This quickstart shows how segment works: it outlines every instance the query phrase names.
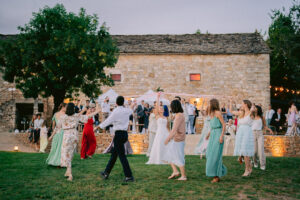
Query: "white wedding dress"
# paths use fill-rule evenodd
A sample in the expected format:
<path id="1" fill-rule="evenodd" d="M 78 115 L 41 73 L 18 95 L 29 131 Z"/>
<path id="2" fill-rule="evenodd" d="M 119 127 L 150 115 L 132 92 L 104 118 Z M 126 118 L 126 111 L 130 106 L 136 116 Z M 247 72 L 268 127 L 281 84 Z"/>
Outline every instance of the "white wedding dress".
<path id="1" fill-rule="evenodd" d="M 157 130 L 156 135 L 153 142 L 149 158 L 148 162 L 145 164 L 165 164 L 167 163 L 162 161 L 163 157 L 163 156 L 166 152 L 166 146 L 164 143 L 167 138 L 169 134 L 169 132 L 167 128 L 167 119 L 165 118 L 158 118 L 157 121 Z"/>

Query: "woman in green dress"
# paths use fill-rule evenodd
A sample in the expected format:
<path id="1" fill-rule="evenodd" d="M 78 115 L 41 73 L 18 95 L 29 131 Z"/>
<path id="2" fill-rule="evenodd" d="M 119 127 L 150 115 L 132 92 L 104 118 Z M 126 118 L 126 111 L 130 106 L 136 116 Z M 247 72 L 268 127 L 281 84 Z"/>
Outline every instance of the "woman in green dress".
<path id="1" fill-rule="evenodd" d="M 217 99 L 211 99 L 210 102 L 210 131 L 207 136 L 207 139 L 209 139 L 208 147 L 206 153 L 206 176 L 210 177 L 214 177 L 212 181 L 210 182 L 215 183 L 220 181 L 220 177 L 224 176 L 227 172 L 227 168 L 225 166 L 222 162 L 222 158 L 224 141 L 225 123 L 219 108 L 219 103 Z"/>
<path id="2" fill-rule="evenodd" d="M 65 113 L 66 109 L 66 105 L 65 103 L 61 103 L 59 107 L 59 111 L 56 113 L 54 115 L 52 119 L 53 123 L 52 128 L 53 128 L 53 132 L 49 139 L 50 141 L 53 137 L 51 148 L 51 150 L 47 159 L 46 162 L 48 165 L 57 166 L 61 166 L 61 152 L 63 137 L 63 133 L 62 124 L 60 119 Z"/>

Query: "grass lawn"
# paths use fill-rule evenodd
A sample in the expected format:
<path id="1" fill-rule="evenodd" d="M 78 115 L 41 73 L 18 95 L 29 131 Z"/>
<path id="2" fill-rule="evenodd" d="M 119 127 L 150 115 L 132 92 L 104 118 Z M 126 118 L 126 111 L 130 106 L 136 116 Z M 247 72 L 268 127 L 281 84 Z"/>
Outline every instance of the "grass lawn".
<path id="1" fill-rule="evenodd" d="M 99 172 L 104 169 L 105 165 L 109 158 L 109 155 L 95 155 L 93 159 L 87 160 L 80 160 L 79 155 L 76 153 L 73 163 L 73 182 L 68 182 L 63 176 L 66 170 L 44 165 L 48 154 L 28 153 L 22 153 L 0 152 L 0 200 L 25 199 L 248 199 L 300 199 L 300 158 L 279 158 L 267 157 L 267 170 L 265 171 L 254 169 L 253 174 L 247 178 L 242 178 L 243 168 L 237 161 L 237 157 L 224 157 L 224 162 L 228 169 L 228 174 L 224 177 L 220 183 L 214 184 L 210 183 L 211 178 L 205 177 L 205 159 L 200 160 L 198 156 L 186 156 L 186 167 L 188 178 L 188 182 L 182 182 L 166 179 L 171 172 L 170 167 L 166 165 L 154 166 L 145 165 L 147 158 L 143 155 L 135 155 L 129 156 L 129 161 L 131 165 L 136 182 L 127 184 L 122 183 L 123 177 L 123 173 L 119 159 L 113 170 L 109 179 L 105 181 L 100 178 Z"/>

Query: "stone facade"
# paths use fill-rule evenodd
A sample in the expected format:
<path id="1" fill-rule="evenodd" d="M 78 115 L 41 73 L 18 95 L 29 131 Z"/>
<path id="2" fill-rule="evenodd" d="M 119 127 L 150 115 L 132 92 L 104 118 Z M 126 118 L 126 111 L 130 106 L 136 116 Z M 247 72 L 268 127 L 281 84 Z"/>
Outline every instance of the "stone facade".
<path id="1" fill-rule="evenodd" d="M 147 152 L 148 146 L 148 135 L 144 134 L 129 134 L 128 137 L 128 141 L 129 139 L 134 154 L 144 154 Z M 96 153 L 103 153 L 104 150 L 108 147 L 112 140 L 112 136 L 109 134 L 104 134 L 100 133 L 102 134 L 95 134 L 97 143 Z M 79 134 L 79 139 L 78 152 L 80 152 L 81 148 L 82 134 Z"/>
<path id="2" fill-rule="evenodd" d="M 265 152 L 267 156 L 273 156 L 280 157 L 285 156 L 296 157 L 300 157 L 300 137 L 298 136 L 292 136 L 294 137 L 288 136 L 266 136 L 264 137 L 265 141 L 264 143 L 265 145 Z"/>
<path id="3" fill-rule="evenodd" d="M 256 33 L 244 33 L 242 34 L 197 34 L 175 35 L 118 35 L 112 36 L 115 40 L 120 50 L 119 59 L 115 67 L 106 69 L 106 73 L 117 74 L 121 74 L 121 81 L 116 83 L 113 88 L 116 92 L 129 98 L 135 96 L 142 95 L 150 89 L 154 90 L 159 87 L 163 88 L 166 93 L 183 93 L 189 95 L 181 97 L 187 98 L 198 98 L 202 95 L 210 95 L 207 99 L 213 96 L 217 98 L 222 102 L 228 102 L 228 98 L 234 98 L 238 105 L 244 99 L 248 99 L 256 103 L 261 103 L 265 109 L 270 102 L 270 92 L 269 49 L 261 36 Z M 45 119 L 50 119 L 53 106 L 52 99 L 25 99 L 20 91 L 17 89 L 14 93 L 8 92 L 8 88 L 15 86 L 0 79 L 0 84 L 1 88 L 0 93 L 0 126 L 7 128 L 16 127 L 18 108 L 18 104 L 33 104 L 32 113 L 38 111 L 38 104 L 43 104 L 43 114 Z M 190 74 L 201 74 L 201 81 L 190 81 Z M 0 35 L 0 39 L 4 39 L 17 36 L 11 35 Z M 108 91 L 109 87 L 102 87 L 103 92 Z M 169 95 L 165 96 L 171 100 L 175 96 Z M 204 102 L 201 98 L 199 106 Z M 87 98 L 81 95 L 82 99 Z"/>
<path id="4" fill-rule="evenodd" d="M 116 82 L 113 88 L 118 94 L 126 96 L 143 94 L 150 89 L 154 90 L 159 87 L 163 88 L 166 93 L 178 93 L 195 94 L 189 97 L 198 97 L 198 95 L 213 95 L 221 101 L 228 101 L 229 97 L 236 99 L 238 104 L 244 99 L 248 99 L 256 103 L 261 103 L 265 108 L 270 102 L 270 83 L 269 54 L 248 55 L 239 55 L 235 54 L 227 55 L 145 55 L 120 54 L 118 63 L 115 68 L 107 69 L 107 72 L 113 74 L 121 74 L 121 82 Z M 190 81 L 189 76 L 192 73 L 201 73 L 201 81 Z M 104 87 L 104 92 L 110 88 Z"/>
<path id="5" fill-rule="evenodd" d="M 2 78 L 0 78 L 0 84 L 1 88 L 0 93 L 0 128 L 9 129 L 11 130 L 17 128 L 18 124 L 19 124 L 20 118 L 25 117 L 29 120 L 31 119 L 33 113 L 37 113 L 42 110 L 41 114 L 43 118 L 47 120 L 51 119 L 53 104 L 52 98 L 42 99 L 25 98 L 20 90 L 16 89 L 15 91 L 9 91 L 9 88 L 15 88 L 15 85 L 10 83 L 5 82 Z M 29 110 L 27 109 L 27 113 L 22 116 L 22 107 L 27 107 L 25 106 L 29 106 Z M 1 77 L 3 76 L 0 74 Z M 40 109 L 39 107 L 40 104 Z"/>

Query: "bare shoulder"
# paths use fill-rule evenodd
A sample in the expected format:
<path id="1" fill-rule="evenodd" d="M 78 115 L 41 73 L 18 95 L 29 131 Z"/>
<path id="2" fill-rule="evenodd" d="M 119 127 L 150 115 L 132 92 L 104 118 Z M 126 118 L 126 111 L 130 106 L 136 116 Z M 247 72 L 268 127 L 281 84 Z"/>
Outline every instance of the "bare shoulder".
<path id="1" fill-rule="evenodd" d="M 222 117 L 221 111 L 215 111 L 215 116 L 220 117 Z"/>

